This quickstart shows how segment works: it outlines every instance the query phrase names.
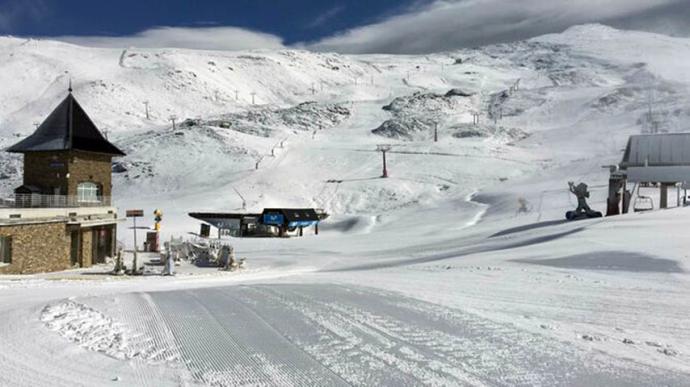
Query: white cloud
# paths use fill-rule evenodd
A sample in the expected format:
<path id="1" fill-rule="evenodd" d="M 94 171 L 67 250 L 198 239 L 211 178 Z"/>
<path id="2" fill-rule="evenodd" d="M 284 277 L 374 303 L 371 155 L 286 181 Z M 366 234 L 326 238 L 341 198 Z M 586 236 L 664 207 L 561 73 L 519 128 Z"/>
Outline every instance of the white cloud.
<path id="1" fill-rule="evenodd" d="M 323 13 L 319 15 L 310 23 L 309 23 L 307 27 L 312 28 L 318 27 L 323 25 L 338 15 L 345 10 L 345 6 L 341 5 L 336 5 Z"/>
<path id="2" fill-rule="evenodd" d="M 86 46 L 99 47 L 111 47 L 122 48 L 129 47 L 152 48 L 184 48 L 208 50 L 237 50 L 267 48 L 272 49 L 284 48 L 282 38 L 274 35 L 233 27 L 155 27 L 130 36 L 66 36 L 50 37 L 51 40 L 59 40 Z"/>
<path id="3" fill-rule="evenodd" d="M 334 51 L 344 53 L 427 53 L 529 38 L 541 34 L 560 31 L 572 25 L 593 22 L 601 22 L 624 28 L 638 28 L 664 32 L 671 31 L 679 34 L 689 30 L 690 0 L 442 0 L 420 1 L 414 2 L 404 14 L 389 17 L 379 22 L 359 27 L 312 42 L 295 43 L 292 47 L 321 51 Z M 124 48 L 132 46 L 146 48 L 170 47 L 215 50 L 237 50 L 262 48 L 275 49 L 285 48 L 282 37 L 271 34 L 234 27 L 204 25 L 193 27 L 155 27 L 130 36 L 61 36 L 48 38 L 87 46 Z M 45 12 L 42 0 L 21 0 L 35 6 L 18 8 L 19 0 L 9 0 L 10 6 L 0 5 L 0 31 L 9 29 L 19 13 L 36 18 Z M 324 24 L 344 11 L 344 6 L 335 6 L 317 17 L 304 28 L 313 28 Z"/>
<path id="4" fill-rule="evenodd" d="M 606 22 L 617 28 L 649 31 L 669 35 L 690 37 L 690 0 L 684 0 L 646 12 L 641 13 L 626 17 L 614 19 Z"/>
<path id="5" fill-rule="evenodd" d="M 430 4 L 416 7 L 405 14 L 394 16 L 377 23 L 352 29 L 307 45 L 308 49 L 349 53 L 424 53 L 454 49 L 462 47 L 522 39 L 545 33 L 559 31 L 575 24 L 604 21 L 641 13 L 674 3 L 686 2 L 689 0 L 547 0 L 437 0 Z"/>

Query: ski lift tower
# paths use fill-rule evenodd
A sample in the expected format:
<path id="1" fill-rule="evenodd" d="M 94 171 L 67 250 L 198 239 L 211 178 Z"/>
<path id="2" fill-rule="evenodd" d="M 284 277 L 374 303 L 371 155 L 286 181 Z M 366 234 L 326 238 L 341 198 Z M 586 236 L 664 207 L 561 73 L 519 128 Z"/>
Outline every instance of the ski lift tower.
<path id="1" fill-rule="evenodd" d="M 383 169 L 381 178 L 387 178 L 388 176 L 386 160 L 386 152 L 390 151 L 392 147 L 391 145 L 387 144 L 381 144 L 377 145 L 377 151 L 382 152 Z"/>
<path id="2" fill-rule="evenodd" d="M 233 187 L 233 189 L 238 196 L 239 196 L 242 201 L 242 209 L 243 211 L 246 210 L 247 204 L 246 200 L 237 189 Z M 258 162 L 257 163 L 258 165 Z"/>

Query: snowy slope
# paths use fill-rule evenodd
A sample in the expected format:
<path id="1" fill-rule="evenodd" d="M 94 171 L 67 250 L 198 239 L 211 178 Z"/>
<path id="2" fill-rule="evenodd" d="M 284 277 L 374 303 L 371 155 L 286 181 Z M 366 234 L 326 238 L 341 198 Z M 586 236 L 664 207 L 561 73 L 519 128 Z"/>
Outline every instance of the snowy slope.
<path id="1" fill-rule="evenodd" d="M 457 198 L 498 181 L 544 169 L 585 168 L 561 181 L 593 175 L 600 179 L 606 175 L 597 167 L 615 161 L 627 135 L 656 129 L 682 132 L 690 115 L 686 95 L 688 80 L 677 59 L 688 55 L 688 41 L 650 34 L 618 31 L 599 25 L 588 25 L 528 41 L 426 56 L 349 56 L 298 51 L 206 52 L 187 50 L 94 49 L 47 41 L 1 38 L 0 46 L 6 59 L 0 65 L 0 80 L 5 86 L 0 93 L 0 137 L 6 146 L 28 133 L 63 96 L 69 77 L 73 80 L 75 93 L 97 124 L 130 154 L 122 163 L 129 166 L 115 188 L 121 195 L 141 189 L 152 194 L 176 191 L 175 196 L 187 196 L 187 192 L 220 190 L 226 203 L 212 203 L 206 207 L 237 208 L 239 203 L 227 184 L 241 185 L 258 207 L 270 204 L 259 197 L 269 187 L 284 192 L 287 181 L 274 176 L 300 175 L 298 187 L 274 205 L 320 205 L 342 213 L 372 212 L 351 203 L 360 200 L 389 202 L 395 193 L 394 207 L 424 200 L 433 193 L 429 184 L 446 186 L 442 179 L 451 180 Z M 400 156 L 395 156 L 391 166 L 396 177 L 422 185 L 390 184 L 386 193 L 368 183 L 356 183 L 354 189 L 369 193 L 363 199 L 339 192 L 331 199 L 324 181 L 377 176 L 375 155 L 364 152 L 383 142 L 399 143 Z M 297 110 L 292 121 L 272 119 L 308 100 L 323 109 L 337 103 L 353 113 L 327 125 L 314 119 L 319 111 Z M 287 138 L 293 145 L 284 157 L 296 159 L 271 165 L 276 145 Z M 309 165 L 302 148 L 318 161 L 327 156 L 339 167 L 302 169 L 299 165 Z M 477 158 L 490 173 L 477 182 L 472 164 L 457 159 Z M 200 124 L 184 127 L 176 134 L 170 133 L 170 116 Z M 249 180 L 242 180 L 262 156 L 271 170 L 252 174 Z M 443 95 L 455 87 L 469 95 L 432 99 L 424 96 Z M 17 177 L 17 161 L 4 164 L 2 175 Z M 433 122 L 439 122 L 441 142 L 431 145 Z M 416 182 L 418 174 L 429 180 L 429 167 L 439 172 L 437 181 Z M 18 183 L 16 178 L 0 180 L 5 193 Z M 471 125 L 473 112 L 480 114 L 480 126 Z M 146 120 L 144 102 L 149 103 L 150 119 Z M 519 79 L 519 90 L 506 92 Z M 353 163 L 364 170 L 353 176 Z M 394 110 L 379 110 L 393 101 Z M 648 113 L 651 104 L 654 113 L 651 124 Z M 506 168 L 506 162 L 524 163 Z M 289 175 L 275 169 L 289 168 Z M 325 135 L 311 133 L 321 128 Z M 256 106 L 251 106 L 253 92 Z"/>

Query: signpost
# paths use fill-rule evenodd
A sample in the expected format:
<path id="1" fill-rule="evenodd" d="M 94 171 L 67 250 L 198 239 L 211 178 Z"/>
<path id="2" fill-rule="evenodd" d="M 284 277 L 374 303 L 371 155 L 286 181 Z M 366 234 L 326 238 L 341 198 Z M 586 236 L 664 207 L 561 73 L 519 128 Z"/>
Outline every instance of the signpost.
<path id="1" fill-rule="evenodd" d="M 126 213 L 126 217 L 143 217 L 143 210 L 141 209 L 137 209 L 135 210 L 127 210 Z"/>
<path id="2" fill-rule="evenodd" d="M 137 234 L 136 217 L 143 217 L 144 213 L 142 209 L 135 209 L 133 210 L 126 210 L 126 217 L 134 219 L 133 220 L 134 244 L 133 259 L 133 263 L 132 274 L 137 274 L 137 251 L 138 247 L 137 240 Z"/>

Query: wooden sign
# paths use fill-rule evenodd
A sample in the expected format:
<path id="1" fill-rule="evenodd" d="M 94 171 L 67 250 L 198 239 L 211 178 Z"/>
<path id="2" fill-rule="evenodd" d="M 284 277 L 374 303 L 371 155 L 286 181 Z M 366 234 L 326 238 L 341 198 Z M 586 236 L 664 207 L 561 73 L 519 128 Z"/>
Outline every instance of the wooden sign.
<path id="1" fill-rule="evenodd" d="M 144 215 L 143 210 L 141 209 L 135 209 L 133 210 L 126 210 L 126 217 L 143 217 Z"/>

